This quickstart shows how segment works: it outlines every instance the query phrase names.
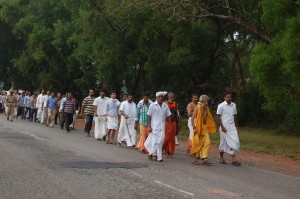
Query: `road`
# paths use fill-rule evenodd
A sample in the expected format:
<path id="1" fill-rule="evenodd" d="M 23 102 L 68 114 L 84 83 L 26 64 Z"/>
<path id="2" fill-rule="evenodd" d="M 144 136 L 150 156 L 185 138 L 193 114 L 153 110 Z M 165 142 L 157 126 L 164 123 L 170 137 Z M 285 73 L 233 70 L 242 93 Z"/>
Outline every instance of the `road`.
<path id="1" fill-rule="evenodd" d="M 108 145 L 91 137 L 85 137 L 81 130 L 77 130 L 67 133 L 56 126 L 55 128 L 48 128 L 42 125 L 19 120 L 8 122 L 4 115 L 0 115 L 0 198 L 6 199 L 33 198 L 60 198 L 69 199 L 80 198 L 84 199 L 103 198 L 156 198 L 257 198 L 261 199 L 268 198 L 277 199 L 292 198 L 299 198 L 300 192 L 300 178 L 246 166 L 236 167 L 229 164 L 225 165 L 219 164 L 217 159 L 211 159 L 213 165 L 209 167 L 201 165 L 197 166 L 191 164 L 191 160 L 181 152 L 176 152 L 175 159 L 171 160 L 164 158 L 165 162 L 161 163 L 148 160 L 146 155 L 141 153 L 136 150 L 128 149 L 124 147 L 120 148 L 114 145 Z"/>

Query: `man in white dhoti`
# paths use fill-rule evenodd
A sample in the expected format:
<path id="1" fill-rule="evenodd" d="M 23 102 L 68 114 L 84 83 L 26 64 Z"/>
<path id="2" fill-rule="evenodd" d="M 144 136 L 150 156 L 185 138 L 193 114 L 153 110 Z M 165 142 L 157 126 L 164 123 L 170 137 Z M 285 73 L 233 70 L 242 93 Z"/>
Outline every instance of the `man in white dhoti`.
<path id="1" fill-rule="evenodd" d="M 133 101 L 133 96 L 132 94 L 128 94 L 127 100 L 121 103 L 120 110 L 121 118 L 120 127 L 118 135 L 118 145 L 121 146 L 121 142 L 125 139 L 127 146 L 130 147 L 134 148 L 136 144 L 136 139 L 135 120 L 136 105 Z"/>
<path id="2" fill-rule="evenodd" d="M 232 156 L 232 164 L 236 166 L 240 166 L 242 164 L 241 163 L 237 161 L 236 156 L 238 153 L 240 149 L 240 143 L 238 133 L 239 133 L 237 117 L 237 109 L 235 103 L 232 102 L 232 94 L 228 91 L 224 96 L 225 101 L 222 103 L 218 105 L 217 112 L 217 119 L 220 125 L 220 144 L 219 148 L 220 154 L 220 163 L 222 164 L 226 164 L 225 160 L 224 159 L 224 153 Z"/>
<path id="3" fill-rule="evenodd" d="M 147 115 L 148 115 L 148 119 L 149 129 L 150 133 L 144 145 L 146 149 L 148 152 L 149 159 L 152 160 L 153 156 L 153 155 L 157 155 L 157 161 L 159 162 L 163 162 L 162 157 L 162 150 L 165 134 L 166 133 L 172 133 L 171 117 L 171 113 L 169 108 L 168 107 L 164 102 L 163 104 L 164 98 L 164 96 L 168 93 L 165 91 L 161 91 L 163 92 L 157 92 L 156 95 L 156 101 L 150 105 Z M 169 131 L 170 132 L 165 132 L 165 120 L 168 119 L 168 122 L 170 126 Z"/>
<path id="4" fill-rule="evenodd" d="M 95 99 L 93 103 L 94 109 L 94 113 L 95 119 L 94 117 L 95 123 L 95 134 L 94 132 L 95 139 L 104 140 L 107 134 L 106 116 L 105 115 L 107 114 L 106 109 L 106 102 L 110 99 L 104 95 L 106 94 L 104 90 L 100 90 L 100 96 Z"/>
<path id="5" fill-rule="evenodd" d="M 43 124 L 48 125 L 47 122 L 48 120 L 47 101 L 50 96 L 51 92 L 49 91 L 47 91 L 46 95 L 43 96 L 43 103 L 42 107 L 43 105 L 43 109 L 42 118 L 43 122 L 40 123 L 45 123 Z"/>
<path id="6" fill-rule="evenodd" d="M 38 109 L 37 114 L 37 118 L 40 123 L 41 123 L 45 122 L 42 120 L 44 119 L 43 114 L 43 101 L 44 103 L 43 99 L 44 101 L 45 91 L 43 90 L 42 89 L 41 94 L 38 95 L 37 100 L 37 107 Z"/>
<path id="7" fill-rule="evenodd" d="M 118 119 L 119 113 L 120 101 L 115 97 L 117 96 L 115 91 L 112 91 L 110 96 L 112 97 L 106 102 L 106 118 L 108 131 L 107 136 L 106 143 L 109 144 L 113 144 L 113 140 L 116 132 L 118 129 Z"/>

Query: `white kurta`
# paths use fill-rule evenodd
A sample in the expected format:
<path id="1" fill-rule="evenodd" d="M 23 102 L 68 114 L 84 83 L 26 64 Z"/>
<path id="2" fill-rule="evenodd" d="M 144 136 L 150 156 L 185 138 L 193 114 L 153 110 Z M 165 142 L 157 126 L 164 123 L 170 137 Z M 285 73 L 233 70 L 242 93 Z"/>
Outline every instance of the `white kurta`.
<path id="1" fill-rule="evenodd" d="M 47 111 L 44 111 L 47 106 L 47 101 L 50 96 L 44 95 L 45 96 L 41 96 L 43 97 L 42 101 L 44 102 L 43 107 L 42 116 L 41 123 L 46 123 L 47 121 L 48 116 L 46 112 Z"/>
<path id="2" fill-rule="evenodd" d="M 220 130 L 220 142 L 219 151 L 226 153 L 226 154 L 235 155 L 239 152 L 240 148 L 240 143 L 238 134 L 234 121 L 234 117 L 237 113 L 236 105 L 232 102 L 229 104 L 225 101 L 219 105 L 217 110 L 217 114 L 220 115 L 220 116 L 222 123 L 226 130 L 225 134 L 220 127 L 219 132 Z"/>
<path id="3" fill-rule="evenodd" d="M 106 97 L 102 98 L 103 97 L 98 97 L 94 100 L 93 105 L 97 107 L 97 111 L 98 117 L 94 117 L 95 125 L 95 131 L 94 136 L 95 134 L 95 139 L 102 139 L 106 136 L 107 132 L 107 125 L 105 120 L 106 110 L 106 101 L 110 98 Z"/>
<path id="4" fill-rule="evenodd" d="M 42 123 L 44 119 L 43 114 L 43 105 L 42 107 L 44 100 L 43 102 L 44 98 L 44 95 L 40 94 L 39 96 L 38 94 L 37 101 L 37 105 L 38 109 L 37 113 L 37 117 L 40 121 Z"/>
<path id="5" fill-rule="evenodd" d="M 149 155 L 156 154 L 157 154 L 157 160 L 161 160 L 162 158 L 162 148 L 165 135 L 165 121 L 167 117 L 171 115 L 171 113 L 168 107 L 165 103 L 162 103 L 162 106 L 159 105 L 157 101 L 150 105 L 147 115 L 151 116 L 151 125 L 152 131 L 147 138 L 144 145 L 146 149 L 149 153 Z"/>
<path id="6" fill-rule="evenodd" d="M 17 116 L 17 109 L 19 108 L 14 108 L 14 116 Z M 17 104 L 18 104 L 19 96 L 18 94 L 16 100 L 17 100 Z M 18 107 L 18 106 L 17 105 L 17 107 Z"/>
<path id="7" fill-rule="evenodd" d="M 124 112 L 130 118 L 126 119 L 122 114 L 121 118 L 120 129 L 119 128 L 118 138 L 118 142 L 121 143 L 121 141 L 125 140 L 128 147 L 129 146 L 130 147 L 136 145 L 136 131 L 134 128 L 135 124 L 135 120 L 136 104 L 133 102 L 130 103 L 127 101 L 123 102 L 122 103 L 119 110 Z"/>

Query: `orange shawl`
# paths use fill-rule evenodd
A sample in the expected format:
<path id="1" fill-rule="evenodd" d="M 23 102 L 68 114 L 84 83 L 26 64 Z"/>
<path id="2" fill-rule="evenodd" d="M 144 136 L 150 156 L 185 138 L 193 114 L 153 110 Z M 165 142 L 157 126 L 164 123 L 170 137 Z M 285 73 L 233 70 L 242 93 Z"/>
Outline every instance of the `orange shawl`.
<path id="1" fill-rule="evenodd" d="M 211 109 L 207 108 L 208 113 L 206 121 L 206 128 L 208 133 L 216 133 L 217 131 L 215 123 L 212 116 L 210 112 L 210 110 Z M 201 134 L 203 131 L 203 124 L 202 117 L 201 106 L 200 104 L 197 106 L 198 110 L 196 120 L 196 127 L 198 134 Z"/>

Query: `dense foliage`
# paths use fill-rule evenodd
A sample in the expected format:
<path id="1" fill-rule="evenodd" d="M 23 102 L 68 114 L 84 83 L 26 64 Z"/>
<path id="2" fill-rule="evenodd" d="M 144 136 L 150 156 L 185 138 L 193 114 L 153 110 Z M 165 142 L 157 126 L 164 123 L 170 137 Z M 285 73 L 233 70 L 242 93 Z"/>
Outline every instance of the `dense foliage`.
<path id="1" fill-rule="evenodd" d="M 300 130 L 289 127 L 300 117 L 299 93 L 300 75 L 299 27 L 300 23 L 299 0 L 255 0 L 251 1 L 225 0 L 202 1 L 168 0 L 125 0 L 121 1 L 79 0 L 0 0 L 0 74 L 5 90 L 11 87 L 35 91 L 42 89 L 47 89 L 63 92 L 70 90 L 79 98 L 85 95 L 89 88 L 115 90 L 120 94 L 131 91 L 138 99 L 143 91 L 169 90 L 176 93 L 183 110 L 192 92 L 205 93 L 215 99 L 222 100 L 222 94 L 226 89 L 234 92 L 240 109 L 241 121 L 248 123 L 268 121 L 288 131 L 300 132 Z"/>

